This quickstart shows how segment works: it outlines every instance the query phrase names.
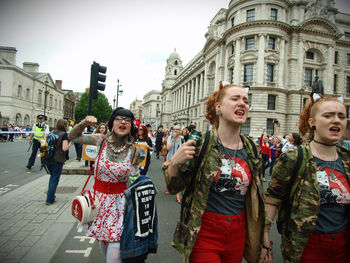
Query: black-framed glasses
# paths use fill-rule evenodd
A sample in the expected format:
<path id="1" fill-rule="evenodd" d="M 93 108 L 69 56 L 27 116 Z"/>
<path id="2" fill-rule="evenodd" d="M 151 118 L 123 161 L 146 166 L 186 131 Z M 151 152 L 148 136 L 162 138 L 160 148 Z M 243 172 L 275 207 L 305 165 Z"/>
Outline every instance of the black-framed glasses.
<path id="1" fill-rule="evenodd" d="M 125 121 L 127 123 L 131 124 L 132 120 L 130 118 L 118 116 L 114 119 L 117 120 L 119 122 Z"/>

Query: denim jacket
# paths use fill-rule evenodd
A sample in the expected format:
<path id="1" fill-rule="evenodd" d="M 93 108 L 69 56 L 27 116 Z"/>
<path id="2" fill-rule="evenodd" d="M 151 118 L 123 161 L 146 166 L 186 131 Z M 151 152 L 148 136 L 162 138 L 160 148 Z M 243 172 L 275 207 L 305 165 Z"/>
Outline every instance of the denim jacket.
<path id="1" fill-rule="evenodd" d="M 152 181 L 146 176 L 139 176 L 125 192 L 124 192 L 126 200 L 124 219 L 123 223 L 124 227 L 120 242 L 121 255 L 123 259 L 138 257 L 139 256 L 150 253 L 156 253 L 158 237 L 158 220 L 155 201 L 155 195 L 157 194 L 157 190 Z"/>

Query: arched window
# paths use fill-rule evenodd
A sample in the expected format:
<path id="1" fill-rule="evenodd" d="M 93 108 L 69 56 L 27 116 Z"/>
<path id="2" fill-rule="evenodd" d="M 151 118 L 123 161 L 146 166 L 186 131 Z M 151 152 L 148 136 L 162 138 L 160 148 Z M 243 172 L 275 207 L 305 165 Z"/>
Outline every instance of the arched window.
<path id="1" fill-rule="evenodd" d="M 16 116 L 16 123 L 17 125 L 21 125 L 22 123 L 22 121 L 21 114 L 17 113 Z"/>
<path id="2" fill-rule="evenodd" d="M 178 61 L 176 60 L 175 59 L 174 65 L 178 65 Z"/>
<path id="3" fill-rule="evenodd" d="M 26 125 L 30 125 L 30 119 L 29 115 L 26 115 L 24 119 L 24 123 L 25 127 Z"/>

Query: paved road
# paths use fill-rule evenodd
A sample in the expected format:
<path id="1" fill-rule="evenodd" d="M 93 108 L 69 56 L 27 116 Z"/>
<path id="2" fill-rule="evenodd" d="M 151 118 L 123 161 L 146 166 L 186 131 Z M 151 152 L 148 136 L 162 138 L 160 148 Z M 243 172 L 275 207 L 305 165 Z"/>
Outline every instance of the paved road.
<path id="1" fill-rule="evenodd" d="M 85 238 L 85 232 L 77 232 L 76 224 L 69 213 L 72 196 L 76 195 L 86 179 L 86 175 L 62 175 L 59 186 L 60 190 L 57 203 L 49 207 L 44 205 L 45 195 L 47 187 L 48 176 L 43 171 L 39 171 L 39 158 L 29 174 L 25 167 L 30 154 L 26 152 L 29 144 L 24 141 L 19 141 L 12 143 L 0 143 L 0 250 L 0 262 L 19 262 L 23 263 L 32 262 L 92 263 L 105 262 L 96 241 Z M 170 245 L 171 240 L 179 214 L 180 207 L 175 201 L 175 196 L 164 195 L 164 183 L 161 171 L 161 161 L 152 158 L 149 175 L 159 190 L 157 197 L 157 204 L 159 219 L 159 248 L 158 253 L 149 255 L 147 262 L 161 262 L 172 263 L 181 262 L 180 256 Z M 279 249 L 279 236 L 273 228 L 272 240 L 274 241 L 275 262 L 282 262 Z M 75 158 L 74 148 L 71 152 L 71 159 Z"/>

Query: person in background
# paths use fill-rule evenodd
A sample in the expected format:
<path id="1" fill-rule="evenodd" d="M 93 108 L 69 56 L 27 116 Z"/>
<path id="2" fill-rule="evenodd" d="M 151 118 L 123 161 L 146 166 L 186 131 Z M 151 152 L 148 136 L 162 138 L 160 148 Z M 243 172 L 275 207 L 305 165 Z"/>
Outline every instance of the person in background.
<path id="1" fill-rule="evenodd" d="M 165 130 L 164 135 L 162 139 L 162 143 L 161 156 L 163 156 L 164 160 L 164 162 L 166 161 L 166 157 L 168 152 L 167 147 L 167 141 L 170 135 L 170 134 L 169 130 Z"/>
<path id="2" fill-rule="evenodd" d="M 107 126 L 105 123 L 100 123 L 94 131 L 93 133 L 96 133 L 94 134 L 98 133 L 106 135 L 108 131 Z"/>
<path id="3" fill-rule="evenodd" d="M 308 141 L 298 149 L 296 147 L 284 153 L 276 160 L 269 186 L 266 193 L 266 212 L 264 240 L 269 240 L 269 230 L 273 222 L 278 207 L 278 212 L 279 216 L 285 214 L 284 223 L 281 229 L 281 246 L 284 262 L 319 263 L 333 262 L 342 263 L 349 262 L 350 256 L 350 238 L 349 234 L 350 220 L 350 153 L 336 144 L 342 138 L 347 124 L 346 115 L 346 109 L 343 101 L 332 97 L 324 97 L 317 96 L 309 102 L 301 113 L 299 120 L 299 131 L 302 136 L 308 137 Z M 302 160 L 297 168 L 297 159 Z"/>
<path id="4" fill-rule="evenodd" d="M 78 160 L 80 162 L 82 158 L 83 145 L 80 143 L 78 143 L 74 142 L 74 145 L 76 153 L 76 160 Z"/>
<path id="5" fill-rule="evenodd" d="M 149 124 L 146 125 L 146 126 L 148 130 L 148 137 L 151 139 L 153 147 L 153 151 L 150 152 L 150 154 L 151 156 L 154 150 L 155 152 L 155 144 L 156 140 L 154 131 L 153 130 L 151 125 Z"/>
<path id="6" fill-rule="evenodd" d="M 55 201 L 55 195 L 61 174 L 63 165 L 66 159 L 66 153 L 73 144 L 68 142 L 67 130 L 68 128 L 68 122 L 63 119 L 58 119 L 55 129 L 53 133 L 59 136 L 54 148 L 54 155 L 53 160 L 46 161 L 46 165 L 49 171 L 50 175 L 49 183 L 48 188 L 46 200 L 46 205 L 52 205 Z"/>
<path id="7" fill-rule="evenodd" d="M 40 144 L 39 140 L 43 138 L 45 139 L 47 136 L 49 132 L 49 127 L 44 121 L 45 116 L 40 114 L 41 115 L 37 115 L 37 123 L 34 124 L 32 128 L 33 133 L 30 134 L 29 139 L 29 144 L 33 143 L 32 146 L 32 152 L 27 165 L 26 167 L 30 170 L 32 166 L 34 166 L 38 150 L 40 148 Z"/>
<path id="8" fill-rule="evenodd" d="M 93 116 L 88 116 L 81 122 L 72 129 L 68 136 L 72 142 L 90 145 L 96 145 L 100 150 L 100 154 L 95 163 L 95 184 L 94 188 L 97 196 L 100 202 L 100 207 L 96 217 L 88 226 L 87 236 L 96 238 L 99 242 L 103 254 L 107 263 L 121 263 L 120 240 L 123 229 L 125 198 L 124 192 L 127 188 L 127 182 L 130 176 L 135 176 L 139 174 L 138 164 L 142 161 L 139 149 L 133 145 L 136 139 L 137 129 L 134 123 L 135 118 L 132 112 L 121 107 L 117 107 L 112 113 L 108 125 L 108 129 L 110 132 L 106 135 L 99 133 L 82 135 L 83 130 L 89 126 L 95 126 L 98 120 Z M 94 190 L 90 189 L 92 195 Z M 144 259 L 148 256 L 144 254 Z"/>
<path id="9" fill-rule="evenodd" d="M 350 121 L 348 120 L 347 119 L 347 123 L 345 131 L 343 137 L 342 135 L 342 139 L 339 143 L 341 146 L 342 147 L 350 151 Z"/>
<path id="10" fill-rule="evenodd" d="M 146 163 L 144 167 L 140 167 L 140 175 L 145 175 L 147 174 L 151 159 L 150 156 L 150 151 L 151 153 L 153 151 L 153 147 L 151 139 L 148 136 L 148 130 L 146 126 L 142 124 L 140 124 L 138 131 L 136 143 L 143 144 L 144 144 L 147 149 L 147 152 Z"/>
<path id="11" fill-rule="evenodd" d="M 295 146 L 300 145 L 302 144 L 302 140 L 301 136 L 297 133 L 293 132 L 286 135 L 284 139 L 280 134 L 280 122 L 275 122 L 276 127 L 275 132 L 276 130 L 275 135 L 280 142 L 281 144 L 281 149 L 282 153 L 286 152 L 289 149 Z"/>
<path id="12" fill-rule="evenodd" d="M 164 135 L 163 130 L 163 126 L 161 125 L 159 125 L 157 129 L 156 136 L 156 156 L 158 160 L 159 158 L 159 157 L 162 145 L 162 139 Z"/>
<path id="13" fill-rule="evenodd" d="M 265 181 L 265 173 L 266 167 L 270 162 L 271 164 L 271 151 L 270 146 L 268 142 L 268 138 L 265 134 L 265 128 L 264 128 L 259 141 L 259 145 L 261 150 L 262 158 L 262 173 L 264 183 Z"/>
<path id="14" fill-rule="evenodd" d="M 258 262 L 261 251 L 265 250 L 264 258 L 272 257 L 270 243 L 262 243 L 265 211 L 261 171 L 261 155 L 258 146 L 246 136 L 240 134 L 241 127 L 246 121 L 249 109 L 248 91 L 241 85 L 225 84 L 221 82 L 219 88 L 209 96 L 206 106 L 206 117 L 214 128 L 210 132 L 209 142 L 203 158 L 197 171 L 196 165 L 201 148 L 197 149 L 195 140 L 189 140 L 181 146 L 171 158 L 163 164 L 163 170 L 168 189 L 171 194 L 175 194 L 184 189 L 181 213 L 174 235 L 173 246 L 183 255 L 183 262 L 197 263 L 204 262 L 241 263 L 243 255 L 248 262 Z M 201 146 L 207 135 L 202 137 Z"/>
<path id="15" fill-rule="evenodd" d="M 181 132 L 181 136 L 183 140 L 183 142 L 186 142 L 188 140 L 190 132 L 189 131 L 187 127 L 184 127 Z"/>
<path id="16" fill-rule="evenodd" d="M 270 167 L 269 173 L 270 177 L 271 177 L 274 164 L 277 157 L 278 151 L 278 141 L 276 137 L 272 135 L 271 137 L 270 135 L 270 139 L 268 143 L 269 143 L 270 147 L 271 156 Z"/>

